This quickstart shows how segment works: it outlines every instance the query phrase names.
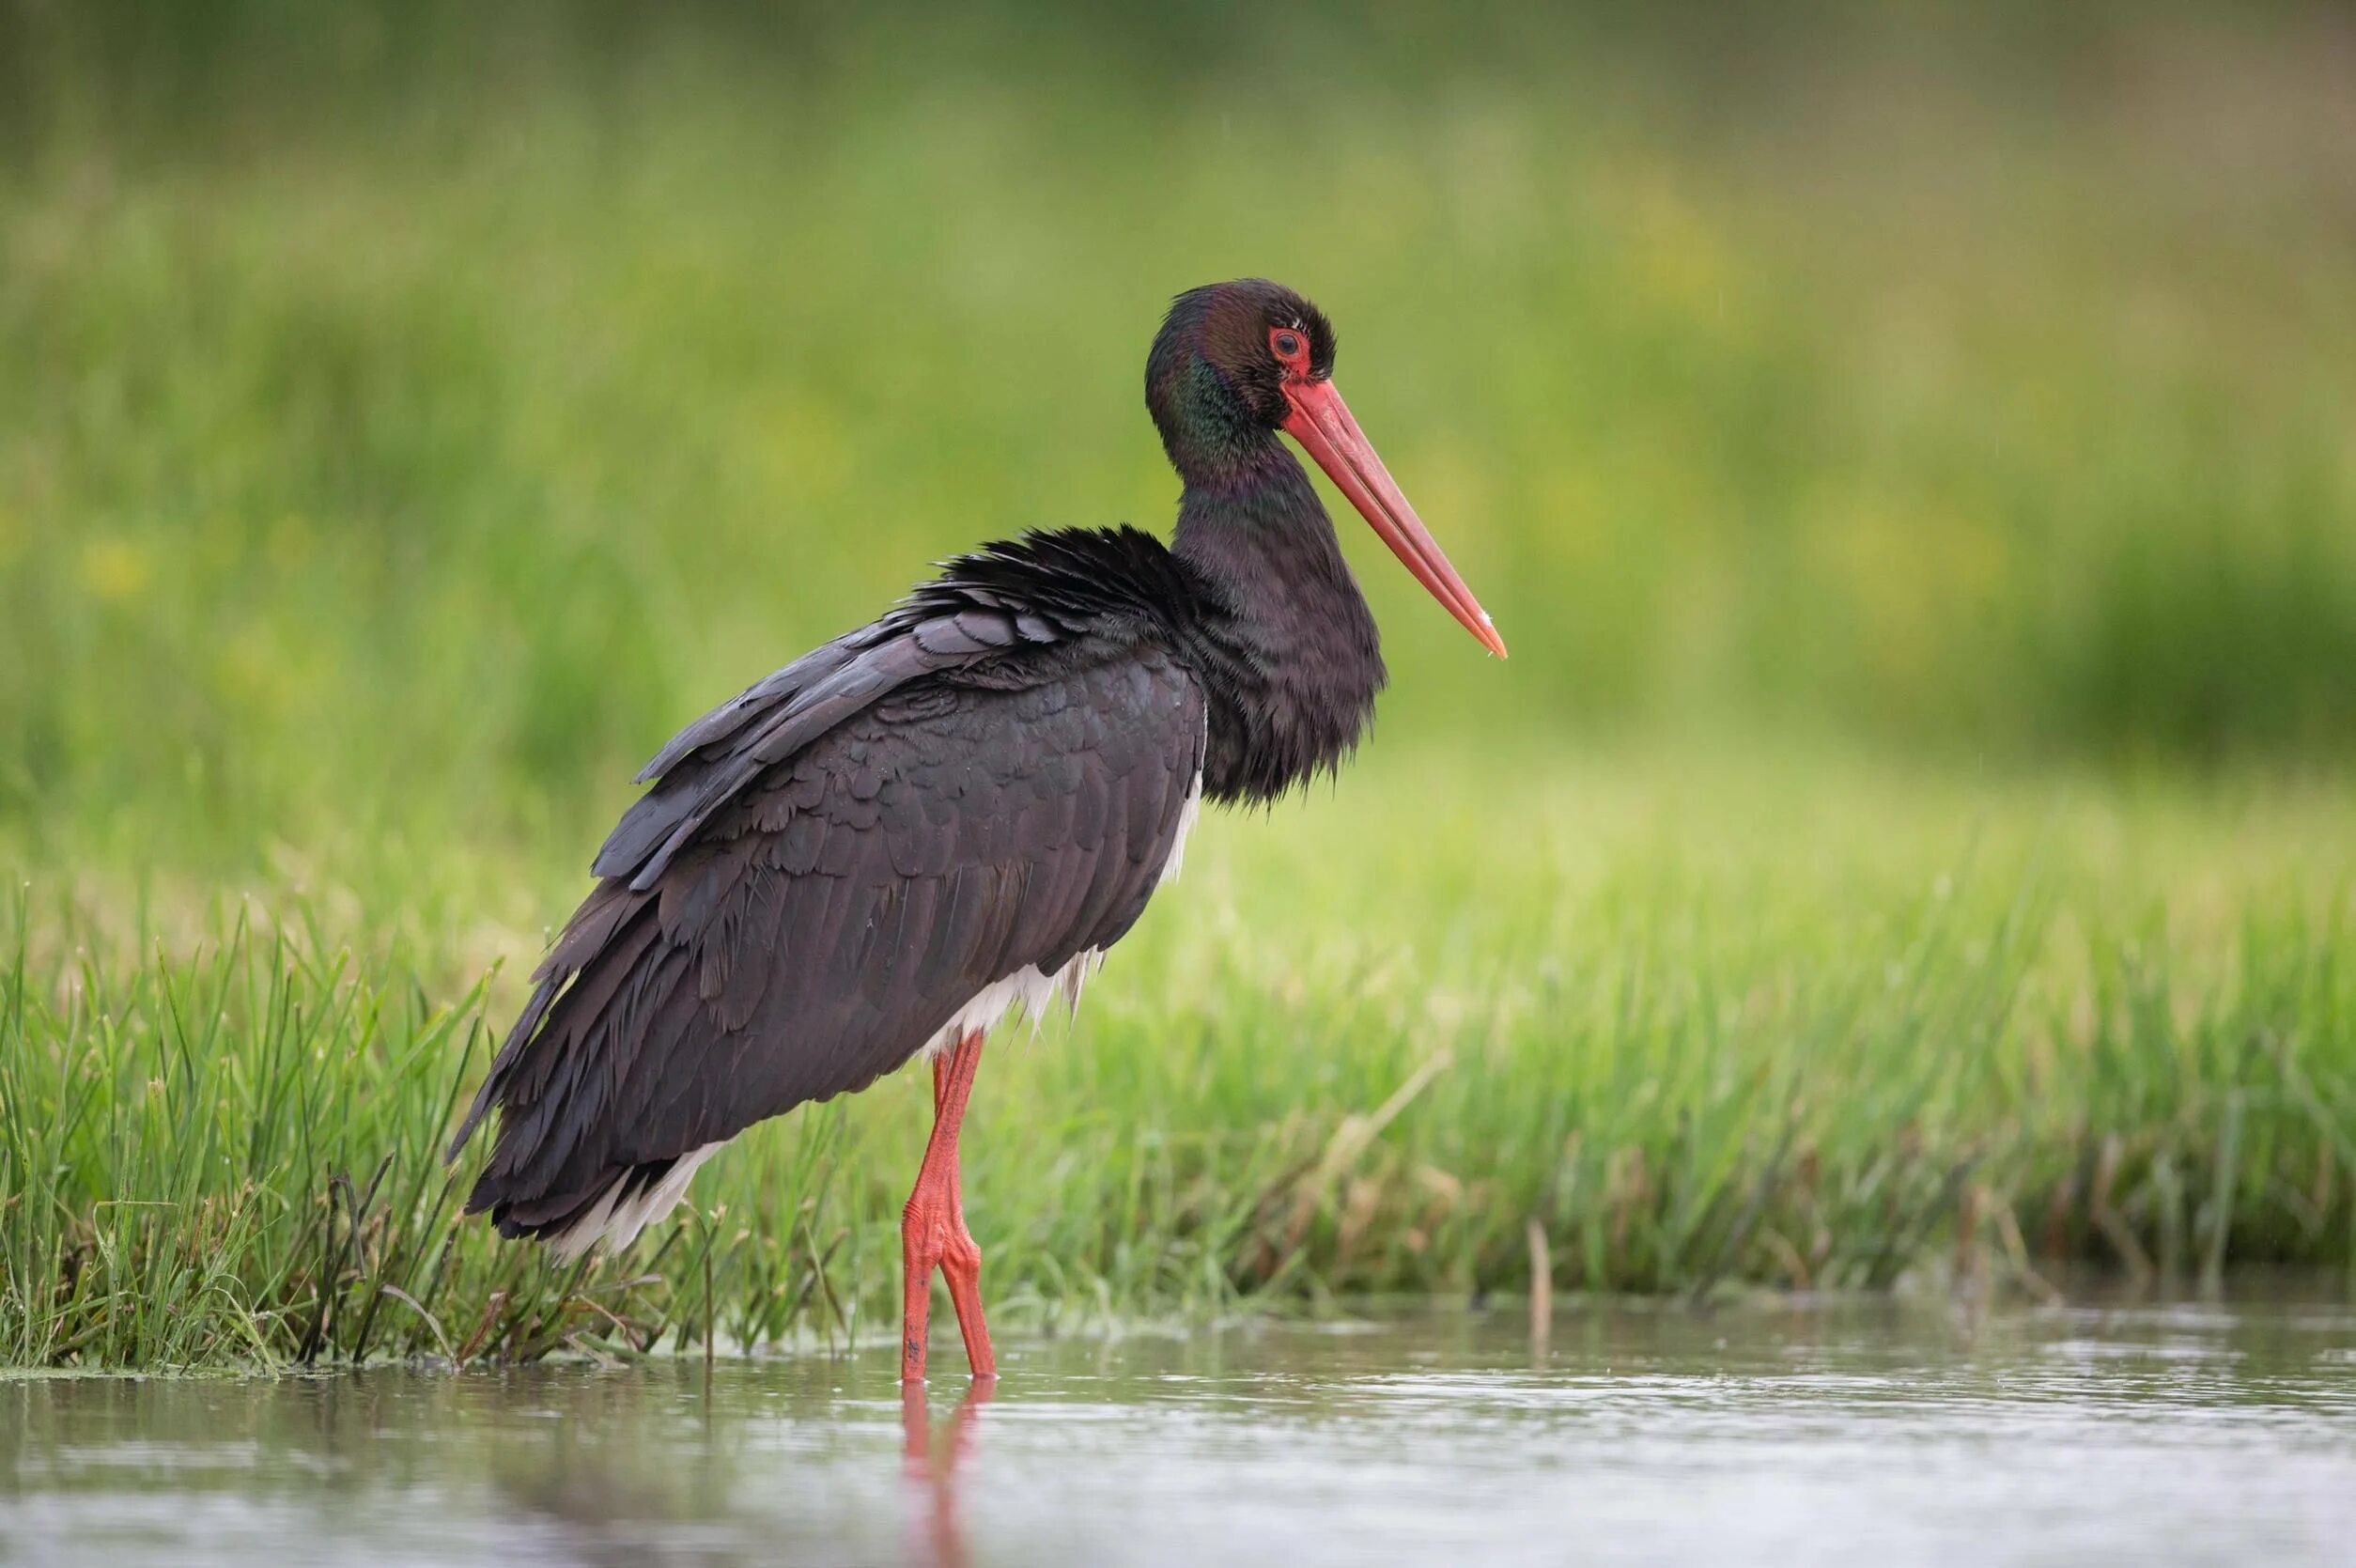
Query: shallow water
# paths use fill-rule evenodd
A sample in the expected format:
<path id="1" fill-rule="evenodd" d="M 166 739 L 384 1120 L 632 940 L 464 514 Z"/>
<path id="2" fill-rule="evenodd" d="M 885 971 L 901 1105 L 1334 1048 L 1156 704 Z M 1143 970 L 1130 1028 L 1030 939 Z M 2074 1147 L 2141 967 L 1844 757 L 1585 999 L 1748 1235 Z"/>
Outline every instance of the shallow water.
<path id="1" fill-rule="evenodd" d="M 903 1406 L 891 1351 L 733 1363 L 669 1362 L 614 1372 L 565 1366 L 490 1375 L 387 1371 L 270 1381 L 29 1379 L 0 1384 L 0 1559 L 20 1563 L 771 1563 L 1845 1562 L 2269 1562 L 2356 1560 L 2356 1316 L 2344 1298 L 2314 1291 L 2228 1302 L 1979 1311 L 1887 1302 L 1716 1310 L 1597 1308 L 1561 1314 L 1540 1349 L 1518 1316 L 1418 1312 L 1341 1327 L 1262 1326 L 1174 1337 L 1002 1343 L 1003 1378 L 985 1397 L 938 1375 L 927 1405 Z M 951 1335 L 936 1342 L 938 1371 L 960 1364 Z"/>

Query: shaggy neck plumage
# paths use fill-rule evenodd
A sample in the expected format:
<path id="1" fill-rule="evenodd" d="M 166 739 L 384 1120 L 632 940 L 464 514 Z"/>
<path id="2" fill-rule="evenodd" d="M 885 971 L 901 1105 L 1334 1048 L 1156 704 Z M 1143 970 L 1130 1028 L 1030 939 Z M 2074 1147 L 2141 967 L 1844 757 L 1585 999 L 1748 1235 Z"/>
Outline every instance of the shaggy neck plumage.
<path id="1" fill-rule="evenodd" d="M 1173 537 L 1173 552 L 1196 573 L 1207 592 L 1190 650 L 1212 702 L 1204 786 L 1216 800 L 1266 800 L 1339 765 L 1362 735 L 1385 676 L 1375 625 L 1340 549 L 1332 525 L 1301 467 L 1273 435 L 1262 428 L 1253 443 L 1226 445 L 1217 465 L 1177 462 L 1186 484 Z"/>

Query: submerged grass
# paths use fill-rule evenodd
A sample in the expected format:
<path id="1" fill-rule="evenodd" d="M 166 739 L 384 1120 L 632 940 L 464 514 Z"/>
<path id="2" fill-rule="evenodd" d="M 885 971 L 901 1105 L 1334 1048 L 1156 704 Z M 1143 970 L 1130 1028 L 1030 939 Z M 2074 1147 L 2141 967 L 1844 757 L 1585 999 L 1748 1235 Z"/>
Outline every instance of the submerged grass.
<path id="1" fill-rule="evenodd" d="M 2254 1260 L 2356 1266 L 2356 971 L 2346 963 L 2356 823 L 2338 801 L 2277 790 L 2248 800 L 1987 783 L 1964 790 L 1868 767 L 1594 765 L 1478 800 L 1457 762 L 1396 760 L 1327 800 L 1207 827 L 1200 859 L 1099 980 L 1076 1023 L 1003 1032 L 987 1054 L 966 1159 L 996 1310 L 1011 1322 L 1067 1326 L 1391 1290 L 1475 1295 L 1528 1289 L 1533 1222 L 1559 1289 L 1702 1293 L 1744 1281 L 1815 1289 L 1886 1286 L 1911 1271 L 2036 1285 L 2047 1259 L 2192 1278 Z M 320 894 L 117 925 L 21 900 L 0 997 L 1 1357 L 17 1365 L 148 1366 L 423 1355 L 460 1359 L 831 1340 L 888 1332 L 896 1308 L 897 1212 L 928 1122 L 922 1074 L 760 1127 L 701 1173 L 684 1211 L 624 1255 L 566 1269 L 456 1217 L 467 1170 L 445 1174 L 438 1153 L 514 999 L 511 972 L 464 984 L 484 951 L 381 925 L 334 935 Z M 316 918 L 267 927 L 263 908 Z"/>

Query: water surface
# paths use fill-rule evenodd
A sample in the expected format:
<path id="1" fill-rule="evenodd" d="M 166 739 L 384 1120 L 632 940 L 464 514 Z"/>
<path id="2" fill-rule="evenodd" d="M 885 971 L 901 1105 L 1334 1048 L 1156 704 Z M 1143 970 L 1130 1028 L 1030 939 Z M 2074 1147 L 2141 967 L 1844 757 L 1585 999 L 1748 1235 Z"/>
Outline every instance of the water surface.
<path id="1" fill-rule="evenodd" d="M 460 1375 L 402 1369 L 271 1380 L 19 1379 L 0 1385 L 0 1560 L 26 1564 L 777 1563 L 1846 1562 L 2348 1562 L 2356 1560 L 2356 1312 L 2315 1291 L 2228 1304 L 2133 1304 L 1987 1311 L 1900 1302 L 1565 1312 L 1540 1347 L 1518 1316 L 1421 1312 L 1338 1326 L 1250 1326 L 1178 1337 L 1003 1343 L 1003 1378 L 985 1396 L 951 1375 L 904 1405 L 890 1351 L 704 1364 L 699 1359 L 613 1370 L 572 1366 Z M 936 1369 L 959 1366 L 953 1334 L 936 1343 Z"/>

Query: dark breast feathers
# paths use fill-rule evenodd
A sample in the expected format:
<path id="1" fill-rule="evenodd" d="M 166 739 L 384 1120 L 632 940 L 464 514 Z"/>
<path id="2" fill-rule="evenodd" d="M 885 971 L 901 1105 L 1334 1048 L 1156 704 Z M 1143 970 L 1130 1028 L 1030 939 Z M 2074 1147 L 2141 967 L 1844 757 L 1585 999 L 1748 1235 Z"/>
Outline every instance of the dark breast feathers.
<path id="1" fill-rule="evenodd" d="M 1151 536 L 1127 531 L 1036 535 L 959 561 L 885 618 L 808 655 L 685 729 L 641 775 L 657 781 L 613 831 L 594 866 L 601 878 L 535 974 L 536 986 L 451 1148 L 454 1157 L 492 1105 L 502 1110 L 495 1147 L 467 1206 L 491 1212 L 503 1234 L 546 1235 L 575 1251 L 603 1234 L 620 1243 L 677 1198 L 697 1158 L 753 1123 L 865 1085 L 908 1060 L 997 982 L 1053 976 L 1121 938 L 1140 914 L 1191 815 L 1203 764 L 1205 698 L 1155 606 L 1186 603 L 1185 571 Z"/>

